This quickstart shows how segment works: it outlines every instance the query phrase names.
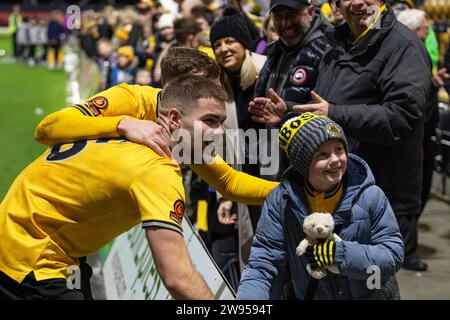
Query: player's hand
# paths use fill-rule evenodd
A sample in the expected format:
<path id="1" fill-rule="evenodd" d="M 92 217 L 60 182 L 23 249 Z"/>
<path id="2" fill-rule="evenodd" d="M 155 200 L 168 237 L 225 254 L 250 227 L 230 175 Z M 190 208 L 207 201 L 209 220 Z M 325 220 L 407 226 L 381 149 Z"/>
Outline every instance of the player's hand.
<path id="1" fill-rule="evenodd" d="M 232 214 L 231 212 L 233 204 L 233 202 L 228 200 L 227 200 L 220 202 L 217 212 L 218 220 L 220 223 L 228 225 L 229 224 L 233 224 L 237 222 L 237 214 Z"/>
<path id="2" fill-rule="evenodd" d="M 168 123 L 169 123 L 168 119 L 165 114 L 160 113 L 158 116 L 156 123 L 163 127 L 169 135 L 170 137 L 170 129 Z"/>
<path id="3" fill-rule="evenodd" d="M 269 89 L 269 98 L 261 97 L 257 97 L 252 100 L 249 104 L 249 111 L 252 115 L 252 120 L 258 122 L 268 125 L 277 125 L 282 119 L 286 113 L 288 109 L 286 103 L 278 95 L 273 89 Z"/>
<path id="4" fill-rule="evenodd" d="M 148 146 L 149 147 L 161 156 L 171 158 L 170 142 L 170 138 L 169 134 L 164 127 L 152 121 L 145 120 L 129 119 L 125 118 L 120 121 L 117 127 L 117 131 L 120 135 L 133 142 Z"/>
<path id="5" fill-rule="evenodd" d="M 315 92 L 311 90 L 311 96 L 314 101 L 314 103 L 308 104 L 294 105 L 292 108 L 293 111 L 297 113 L 301 113 L 310 112 L 320 115 L 328 116 L 329 108 L 329 103 Z"/>
<path id="6" fill-rule="evenodd" d="M 334 264 L 334 260 L 336 247 L 334 240 L 326 240 L 325 242 L 307 247 L 305 255 L 310 266 L 314 270 L 321 267 L 329 266 Z"/>

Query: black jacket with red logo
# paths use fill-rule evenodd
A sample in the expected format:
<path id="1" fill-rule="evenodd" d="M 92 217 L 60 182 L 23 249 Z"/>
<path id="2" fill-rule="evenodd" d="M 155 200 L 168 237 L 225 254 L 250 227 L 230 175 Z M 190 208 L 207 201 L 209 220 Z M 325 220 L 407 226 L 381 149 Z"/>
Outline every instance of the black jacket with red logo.
<path id="1" fill-rule="evenodd" d="M 270 45 L 268 49 L 268 56 L 266 62 L 261 70 L 255 85 L 255 97 L 268 97 L 268 89 L 273 88 L 287 104 L 290 107 L 296 104 L 301 104 L 306 103 L 311 100 L 310 91 L 315 87 L 318 71 L 320 61 L 326 50 L 330 47 L 328 41 L 324 35 L 324 31 L 331 26 L 323 15 L 318 11 L 311 27 L 301 42 L 297 45 L 293 47 L 287 47 L 279 40 Z M 284 171 L 288 166 L 288 161 L 284 152 L 279 150 L 277 155 L 270 154 L 269 158 L 277 157 L 278 163 L 269 163 L 267 167 L 278 166 L 277 172 L 269 175 L 261 171 L 261 177 L 271 180 L 280 180 Z M 271 140 L 269 135 L 267 145 L 277 142 Z"/>
<path id="2" fill-rule="evenodd" d="M 314 87 L 316 83 L 318 68 L 321 59 L 324 53 L 329 46 L 328 41 L 324 35 L 323 30 L 330 26 L 326 21 L 320 11 L 316 11 L 316 17 L 311 27 L 301 42 L 297 45 L 293 47 L 288 47 L 279 40 L 269 46 L 267 60 L 259 74 L 255 87 L 255 97 L 267 97 L 268 88 L 272 88 L 286 101 L 289 106 L 296 104 L 305 103 L 311 99 L 310 92 Z"/>

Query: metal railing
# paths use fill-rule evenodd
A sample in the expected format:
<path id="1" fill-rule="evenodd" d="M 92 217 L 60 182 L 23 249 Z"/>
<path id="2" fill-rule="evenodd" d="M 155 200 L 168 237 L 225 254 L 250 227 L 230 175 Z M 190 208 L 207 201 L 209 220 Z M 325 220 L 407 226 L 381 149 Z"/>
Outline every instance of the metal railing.
<path id="1" fill-rule="evenodd" d="M 450 126 L 449 128 L 450 120 L 450 108 L 446 105 L 440 107 L 440 113 L 441 119 L 439 127 L 435 131 L 435 135 L 431 138 L 436 147 L 435 164 L 434 168 L 435 172 L 435 177 L 439 177 L 439 181 L 435 181 L 433 184 L 435 188 L 432 193 L 436 198 L 450 203 L 450 179 Z"/>

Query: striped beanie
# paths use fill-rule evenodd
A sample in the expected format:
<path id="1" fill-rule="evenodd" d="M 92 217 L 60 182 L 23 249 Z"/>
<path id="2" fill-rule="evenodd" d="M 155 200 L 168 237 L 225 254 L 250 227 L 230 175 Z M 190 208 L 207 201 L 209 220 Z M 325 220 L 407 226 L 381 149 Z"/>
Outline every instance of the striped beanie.
<path id="1" fill-rule="evenodd" d="M 310 164 L 316 152 L 323 143 L 331 139 L 337 139 L 341 140 L 347 153 L 348 153 L 348 144 L 342 128 L 332 120 L 327 117 L 308 112 L 290 119 L 284 123 L 279 133 L 279 146 L 285 151 L 292 166 L 300 173 L 303 178 L 307 179 Z"/>

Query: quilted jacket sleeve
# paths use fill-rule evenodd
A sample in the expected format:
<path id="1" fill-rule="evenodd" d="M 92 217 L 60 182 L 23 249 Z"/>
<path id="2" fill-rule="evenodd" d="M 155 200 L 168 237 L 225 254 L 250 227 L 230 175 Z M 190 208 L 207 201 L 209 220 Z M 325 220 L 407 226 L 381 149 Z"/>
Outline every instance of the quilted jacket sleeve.
<path id="1" fill-rule="evenodd" d="M 282 188 L 280 185 L 270 193 L 264 204 L 262 214 L 258 223 L 254 238 L 248 263 L 243 272 L 237 294 L 237 299 L 252 300 L 265 300 L 269 299 L 271 289 L 272 285 L 280 271 L 286 264 L 287 260 L 287 252 L 284 239 L 283 227 L 281 215 L 284 205 L 284 200 L 282 197 Z"/>

